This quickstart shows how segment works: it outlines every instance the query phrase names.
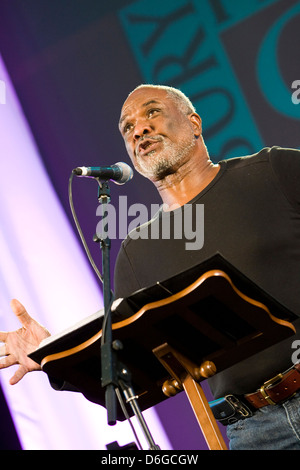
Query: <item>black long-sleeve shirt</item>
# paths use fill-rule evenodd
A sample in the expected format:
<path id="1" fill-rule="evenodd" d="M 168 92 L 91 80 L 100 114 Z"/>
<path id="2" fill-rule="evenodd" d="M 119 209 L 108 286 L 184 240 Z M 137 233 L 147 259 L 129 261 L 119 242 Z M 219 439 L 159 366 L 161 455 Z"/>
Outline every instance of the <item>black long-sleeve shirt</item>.
<path id="1" fill-rule="evenodd" d="M 153 219 L 129 235 L 122 244 L 115 267 L 115 297 L 126 297 L 139 289 L 153 285 L 158 281 L 167 279 L 198 264 L 218 252 L 242 273 L 275 299 L 300 317 L 300 151 L 273 147 L 264 149 L 254 155 L 226 160 L 220 162 L 220 170 L 212 182 L 187 205 L 170 213 L 159 211 Z M 210 380 L 210 386 L 216 398 L 228 393 L 240 394 L 254 392 L 262 383 L 290 366 L 293 352 L 292 343 L 299 338 L 299 333 L 288 339 L 219 373 Z M 186 228 L 182 225 L 182 237 L 172 230 L 172 222 L 186 209 L 190 210 L 194 218 L 194 226 Z M 171 236 L 156 236 L 163 231 L 164 221 L 171 230 Z M 205 212 L 196 212 L 202 204 Z M 294 324 L 300 328 L 300 318 Z M 187 210 L 187 223 L 191 222 Z"/>

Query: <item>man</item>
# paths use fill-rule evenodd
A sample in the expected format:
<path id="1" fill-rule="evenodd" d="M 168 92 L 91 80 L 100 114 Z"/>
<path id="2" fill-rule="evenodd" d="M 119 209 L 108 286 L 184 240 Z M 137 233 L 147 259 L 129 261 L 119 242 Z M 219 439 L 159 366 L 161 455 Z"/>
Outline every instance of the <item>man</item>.
<path id="1" fill-rule="evenodd" d="M 299 186 L 300 152 L 296 150 L 275 148 L 263 150 L 256 155 L 223 161 L 216 165 L 212 163 L 202 137 L 201 119 L 188 99 L 180 91 L 165 87 L 142 85 L 130 94 L 123 105 L 119 126 L 129 155 L 136 170 L 154 183 L 162 198 L 163 206 L 153 219 L 128 235 L 122 244 L 115 267 L 115 297 L 124 297 L 141 288 L 155 284 L 157 280 L 166 279 L 193 266 L 219 252 L 233 265 L 282 304 L 296 314 L 300 311 L 300 272 L 300 191 Z M 216 399 L 232 393 L 250 408 L 252 416 L 229 425 L 228 432 L 232 449 L 300 449 L 300 421 L 297 416 L 299 405 L 300 374 L 292 362 L 292 341 L 298 338 L 298 334 L 214 376 L 209 382 Z M 24 327 L 16 332 L 0 333 L 0 340 L 5 343 L 0 350 L 2 356 L 0 367 L 7 367 L 16 363 L 21 364 L 10 382 L 15 384 L 29 371 L 40 368 L 26 357 L 49 332 L 35 322 L 18 301 L 13 300 L 12 308 Z M 185 234 L 180 237 L 150 237 L 151 233 L 158 233 L 166 217 L 173 218 L 187 207 L 195 217 L 200 204 L 204 207 L 204 244 L 196 249 L 187 249 L 187 238 Z M 283 375 L 283 389 L 288 377 L 292 377 L 291 393 L 284 402 L 280 393 L 275 407 L 257 392 L 265 382 L 291 367 L 291 371 Z M 295 322 L 295 328 L 300 327 L 300 319 Z"/>

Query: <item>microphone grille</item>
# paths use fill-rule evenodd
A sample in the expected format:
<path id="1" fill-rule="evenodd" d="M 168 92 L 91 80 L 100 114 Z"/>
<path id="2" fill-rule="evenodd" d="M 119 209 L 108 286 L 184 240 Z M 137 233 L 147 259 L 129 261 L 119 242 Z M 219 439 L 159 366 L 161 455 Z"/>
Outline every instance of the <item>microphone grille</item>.
<path id="1" fill-rule="evenodd" d="M 123 162 L 119 162 L 114 165 L 115 166 L 121 169 L 122 174 L 121 178 L 117 181 L 115 180 L 114 182 L 120 185 L 124 184 L 133 178 L 133 171 L 131 167 L 127 164 Z"/>

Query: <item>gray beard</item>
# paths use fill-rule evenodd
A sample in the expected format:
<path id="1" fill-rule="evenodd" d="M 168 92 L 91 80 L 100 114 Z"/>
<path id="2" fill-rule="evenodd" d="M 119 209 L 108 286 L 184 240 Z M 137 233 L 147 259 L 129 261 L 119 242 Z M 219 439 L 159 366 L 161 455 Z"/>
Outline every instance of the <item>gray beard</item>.
<path id="1" fill-rule="evenodd" d="M 136 170 L 145 177 L 153 181 L 163 180 L 168 175 L 175 173 L 180 164 L 195 146 L 195 139 L 193 134 L 190 138 L 187 138 L 178 145 L 163 142 L 163 149 L 159 151 L 154 150 L 148 153 L 145 158 L 139 158 L 136 166 Z"/>

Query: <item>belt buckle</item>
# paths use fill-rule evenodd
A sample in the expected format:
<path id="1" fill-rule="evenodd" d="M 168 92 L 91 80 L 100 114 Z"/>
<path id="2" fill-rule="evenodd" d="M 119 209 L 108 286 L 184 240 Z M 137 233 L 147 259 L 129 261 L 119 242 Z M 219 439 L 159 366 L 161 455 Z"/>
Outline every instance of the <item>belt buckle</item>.
<path id="1" fill-rule="evenodd" d="M 281 381 L 283 377 L 283 375 L 284 374 L 280 373 L 278 374 L 269 380 L 267 381 L 261 386 L 260 391 L 264 399 L 271 405 L 276 405 L 277 403 L 273 401 L 270 397 L 267 392 L 268 388 L 277 383 Z"/>
<path id="2" fill-rule="evenodd" d="M 249 408 L 236 397 L 233 395 L 226 395 L 225 398 L 235 409 L 241 416 L 243 418 L 249 417 L 252 416 L 252 413 Z"/>

